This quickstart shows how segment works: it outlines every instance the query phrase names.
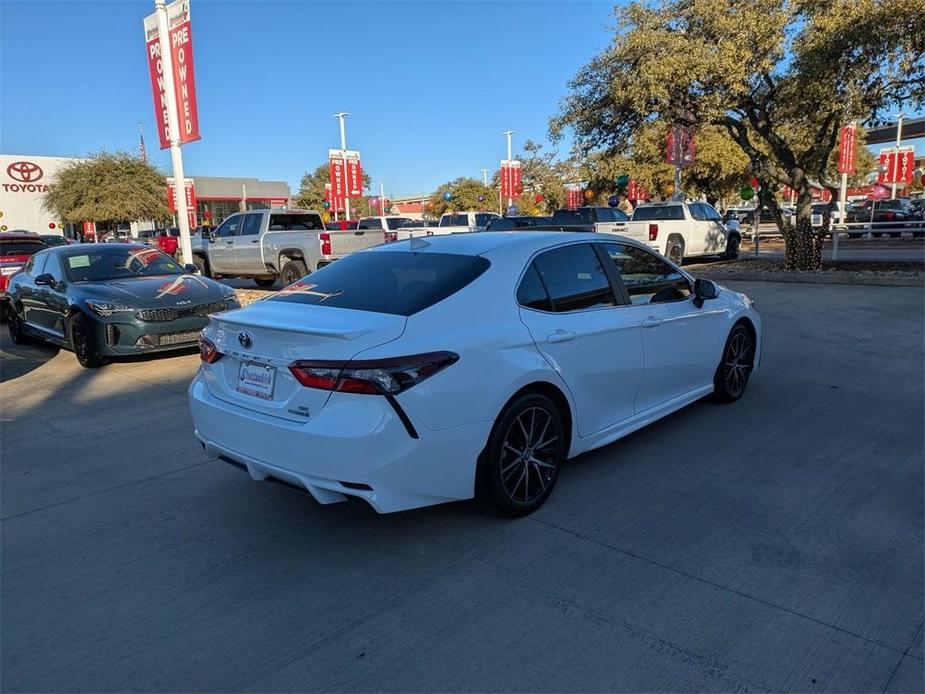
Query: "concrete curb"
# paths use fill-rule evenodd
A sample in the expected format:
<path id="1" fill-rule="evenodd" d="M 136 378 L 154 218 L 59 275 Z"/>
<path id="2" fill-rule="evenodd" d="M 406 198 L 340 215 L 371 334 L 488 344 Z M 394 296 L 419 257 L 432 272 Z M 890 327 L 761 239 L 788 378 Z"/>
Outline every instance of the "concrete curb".
<path id="1" fill-rule="evenodd" d="M 862 273 L 839 271 L 819 272 L 821 273 L 790 271 L 792 272 L 717 272 L 704 268 L 693 272 L 695 276 L 722 282 L 729 281 L 780 282 L 818 284 L 844 284 L 878 286 L 925 287 L 925 276 L 905 276 L 899 277 L 879 276 L 874 273 Z"/>

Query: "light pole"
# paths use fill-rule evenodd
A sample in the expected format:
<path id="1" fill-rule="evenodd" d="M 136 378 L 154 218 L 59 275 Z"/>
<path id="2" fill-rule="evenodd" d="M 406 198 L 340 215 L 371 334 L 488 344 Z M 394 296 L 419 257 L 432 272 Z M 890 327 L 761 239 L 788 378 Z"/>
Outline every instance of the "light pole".
<path id="1" fill-rule="evenodd" d="M 163 67 L 164 95 L 167 100 L 167 112 L 170 147 L 174 179 L 174 197 L 178 218 L 178 225 L 180 233 L 179 243 L 183 264 L 192 264 L 192 252 L 186 194 L 185 180 L 181 150 L 179 122 L 173 76 L 172 54 L 170 45 L 168 16 L 165 0 L 155 0 L 155 8 L 157 16 L 160 54 Z"/>
<path id="2" fill-rule="evenodd" d="M 510 178 L 512 167 L 511 169 L 512 151 L 512 136 L 516 131 L 509 130 L 501 133 L 501 134 L 506 136 L 507 140 L 507 157 L 509 173 Z M 507 203 L 508 207 L 512 207 L 513 201 L 509 195 Z M 509 193 L 511 187 L 509 181 Z"/>
<path id="3" fill-rule="evenodd" d="M 343 164 L 342 175 L 343 187 L 345 195 L 345 220 L 350 220 L 350 211 L 349 192 L 347 189 L 347 169 L 346 148 L 345 117 L 351 114 L 348 112 L 339 112 L 332 116 L 339 119 L 340 130 L 341 150 L 343 157 Z M 334 199 L 335 212 L 336 210 L 336 196 L 332 195 Z"/>
<path id="4" fill-rule="evenodd" d="M 488 178 L 487 173 L 488 175 L 488 169 L 481 169 L 481 170 L 483 174 L 483 183 L 487 188 L 488 182 Z"/>
<path id="5" fill-rule="evenodd" d="M 901 145 L 901 136 L 904 113 L 901 112 L 894 115 L 897 117 L 897 130 L 894 159 L 896 170 L 891 173 L 893 178 L 891 199 L 895 199 L 897 191 L 897 182 L 899 163 L 899 149 Z"/>
<path id="6" fill-rule="evenodd" d="M 379 201 L 380 213 L 383 217 L 386 215 L 385 206 L 384 183 L 380 181 L 380 199 Z"/>

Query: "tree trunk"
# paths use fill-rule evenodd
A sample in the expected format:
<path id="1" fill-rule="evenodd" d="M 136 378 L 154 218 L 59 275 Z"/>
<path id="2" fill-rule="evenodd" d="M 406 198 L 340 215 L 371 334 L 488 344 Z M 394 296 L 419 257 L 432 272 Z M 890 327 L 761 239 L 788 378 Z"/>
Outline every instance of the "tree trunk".
<path id="1" fill-rule="evenodd" d="M 793 226 L 785 224 L 783 231 L 785 243 L 785 268 L 789 270 L 806 270 L 813 271 L 822 269 L 822 248 L 824 236 L 815 232 L 812 226 L 812 196 L 808 186 L 802 186 L 796 202 L 796 222 Z"/>

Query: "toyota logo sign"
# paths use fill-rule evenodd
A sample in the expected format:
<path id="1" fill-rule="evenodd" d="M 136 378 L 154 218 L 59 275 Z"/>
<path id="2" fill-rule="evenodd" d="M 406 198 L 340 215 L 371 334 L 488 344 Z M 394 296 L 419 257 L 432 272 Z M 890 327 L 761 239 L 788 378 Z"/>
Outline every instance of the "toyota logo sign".
<path id="1" fill-rule="evenodd" d="M 6 170 L 7 174 L 13 179 L 22 183 L 31 183 L 39 180 L 43 177 L 43 172 L 42 168 L 33 162 L 25 161 L 18 161 L 10 164 Z"/>

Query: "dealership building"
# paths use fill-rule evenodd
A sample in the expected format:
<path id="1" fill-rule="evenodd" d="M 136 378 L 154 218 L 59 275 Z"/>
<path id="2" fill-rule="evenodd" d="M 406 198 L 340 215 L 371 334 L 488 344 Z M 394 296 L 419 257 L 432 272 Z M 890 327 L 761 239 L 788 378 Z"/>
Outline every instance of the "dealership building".
<path id="1" fill-rule="evenodd" d="M 0 157 L 0 231 L 20 229 L 42 233 L 62 233 L 73 237 L 74 228 L 63 223 L 43 207 L 45 196 L 58 171 L 69 162 L 84 161 L 80 158 L 27 155 L 2 155 Z M 192 176 L 186 180 L 191 181 L 196 205 L 196 225 L 210 224 L 215 225 L 234 212 L 251 209 L 281 208 L 289 205 L 291 196 L 288 183 L 277 181 L 263 181 L 255 178 Z M 132 224 L 133 230 L 153 227 L 152 223 L 142 220 Z"/>

